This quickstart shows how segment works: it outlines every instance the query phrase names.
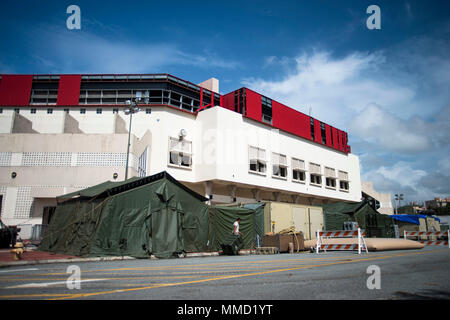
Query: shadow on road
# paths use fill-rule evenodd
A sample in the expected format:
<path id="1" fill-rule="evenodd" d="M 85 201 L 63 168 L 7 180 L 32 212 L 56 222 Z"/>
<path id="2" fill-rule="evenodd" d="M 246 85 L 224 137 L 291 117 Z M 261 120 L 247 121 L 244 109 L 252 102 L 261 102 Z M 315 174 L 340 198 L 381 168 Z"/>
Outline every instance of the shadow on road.
<path id="1" fill-rule="evenodd" d="M 394 299 L 418 300 L 450 300 L 450 292 L 448 291 L 437 290 L 429 289 L 430 290 L 425 290 L 417 292 L 418 293 L 413 293 L 398 291 L 394 293 Z"/>

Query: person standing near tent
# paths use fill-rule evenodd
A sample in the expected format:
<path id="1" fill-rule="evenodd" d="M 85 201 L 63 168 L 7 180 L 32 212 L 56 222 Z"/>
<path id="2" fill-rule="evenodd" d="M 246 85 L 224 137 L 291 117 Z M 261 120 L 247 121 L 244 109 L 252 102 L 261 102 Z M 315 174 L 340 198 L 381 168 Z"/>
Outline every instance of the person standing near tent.
<path id="1" fill-rule="evenodd" d="M 236 235 L 241 235 L 242 237 L 242 233 L 239 230 L 240 218 L 236 218 L 238 219 L 233 223 L 234 230 L 233 228 L 233 234 Z"/>

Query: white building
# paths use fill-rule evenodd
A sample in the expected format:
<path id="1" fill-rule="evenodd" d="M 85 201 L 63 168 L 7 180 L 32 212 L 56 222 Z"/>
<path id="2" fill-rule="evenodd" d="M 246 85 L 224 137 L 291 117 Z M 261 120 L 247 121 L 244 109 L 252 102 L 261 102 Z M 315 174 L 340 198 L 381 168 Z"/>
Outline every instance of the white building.
<path id="1" fill-rule="evenodd" d="M 25 76 L 3 75 L 0 84 L 0 176 L 1 220 L 8 225 L 25 225 L 46 224 L 58 196 L 109 180 L 124 180 L 129 122 L 130 116 L 125 114 L 125 100 L 142 95 L 141 111 L 133 115 L 128 176 L 144 176 L 166 171 L 193 190 L 210 198 L 212 203 L 249 202 L 272 200 L 310 205 L 334 201 L 356 202 L 361 200 L 361 183 L 358 157 L 350 153 L 346 133 L 245 88 L 223 95 L 169 75 L 53 75 Z M 210 89 L 218 90 L 218 81 L 204 81 L 214 86 Z"/>

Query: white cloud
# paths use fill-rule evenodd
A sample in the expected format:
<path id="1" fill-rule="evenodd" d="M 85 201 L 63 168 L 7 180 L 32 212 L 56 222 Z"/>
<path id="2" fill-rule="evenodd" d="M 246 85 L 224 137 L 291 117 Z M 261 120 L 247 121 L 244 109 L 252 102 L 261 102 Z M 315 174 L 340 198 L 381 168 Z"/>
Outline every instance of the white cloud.
<path id="1" fill-rule="evenodd" d="M 362 110 L 368 105 L 374 103 L 381 105 L 397 106 L 406 104 L 413 99 L 414 93 L 411 89 L 400 84 L 393 85 L 386 81 L 378 81 L 372 74 L 378 75 L 386 59 L 381 52 L 369 54 L 365 53 L 354 53 L 339 59 L 332 58 L 331 53 L 322 51 L 309 54 L 304 53 L 295 58 L 295 68 L 281 80 L 275 81 L 260 79 L 247 79 L 243 81 L 245 85 L 284 103 L 306 113 L 312 107 L 312 116 L 334 125 L 344 127 L 353 113 Z M 275 57 L 270 57 L 270 62 L 277 61 Z"/>
<path id="2" fill-rule="evenodd" d="M 46 29 L 40 29 L 41 34 L 47 34 L 46 50 L 33 50 L 35 61 L 54 73 L 74 72 L 83 73 L 129 73 L 162 72 L 170 65 L 186 65 L 204 68 L 236 68 L 239 63 L 224 60 L 212 53 L 194 54 L 172 44 L 162 43 L 149 43 L 124 40 L 120 38 L 112 39 L 82 30 L 77 32 L 65 30 L 53 31 L 50 27 Z"/>
<path id="3" fill-rule="evenodd" d="M 364 109 L 354 117 L 349 127 L 353 134 L 373 143 L 386 151 L 390 151 L 400 153 L 415 153 L 427 151 L 433 147 L 428 136 L 427 126 L 422 119 L 417 118 L 405 121 L 386 111 L 373 103 Z"/>
<path id="4" fill-rule="evenodd" d="M 425 170 L 415 169 L 409 164 L 402 161 L 400 161 L 391 166 L 382 166 L 376 169 L 371 170 L 361 175 L 362 181 L 373 181 L 375 188 L 378 192 L 394 194 L 397 193 L 402 193 L 405 195 L 405 199 L 412 200 L 416 199 L 419 200 L 424 200 L 432 195 L 432 192 L 421 186 L 420 181 L 429 174 Z"/>

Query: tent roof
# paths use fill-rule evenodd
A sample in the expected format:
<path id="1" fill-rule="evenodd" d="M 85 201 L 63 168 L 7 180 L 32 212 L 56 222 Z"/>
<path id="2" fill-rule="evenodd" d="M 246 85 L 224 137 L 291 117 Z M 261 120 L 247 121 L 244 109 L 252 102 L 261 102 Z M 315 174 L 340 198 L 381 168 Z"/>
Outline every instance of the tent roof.
<path id="1" fill-rule="evenodd" d="M 391 215 L 392 218 L 399 221 L 411 223 L 415 224 L 420 225 L 419 218 L 425 218 L 428 216 L 424 215 L 416 215 L 404 214 L 400 214 L 398 215 Z"/>
<path id="2" fill-rule="evenodd" d="M 57 199 L 63 201 L 71 199 L 75 197 L 80 197 L 89 198 L 98 197 L 109 196 L 127 191 L 158 180 L 166 179 L 170 181 L 186 191 L 196 198 L 203 202 L 208 200 L 208 199 L 198 194 L 182 184 L 165 171 L 153 175 L 142 178 L 138 177 L 133 177 L 124 181 L 115 182 L 111 181 L 106 181 L 97 185 L 71 193 L 59 196 Z"/>
<path id="3" fill-rule="evenodd" d="M 365 201 L 361 201 L 363 202 L 353 203 L 339 202 L 327 204 L 322 204 L 321 206 L 323 207 L 324 211 L 335 213 L 347 213 L 347 214 L 356 212 L 360 210 L 367 202 Z"/>

